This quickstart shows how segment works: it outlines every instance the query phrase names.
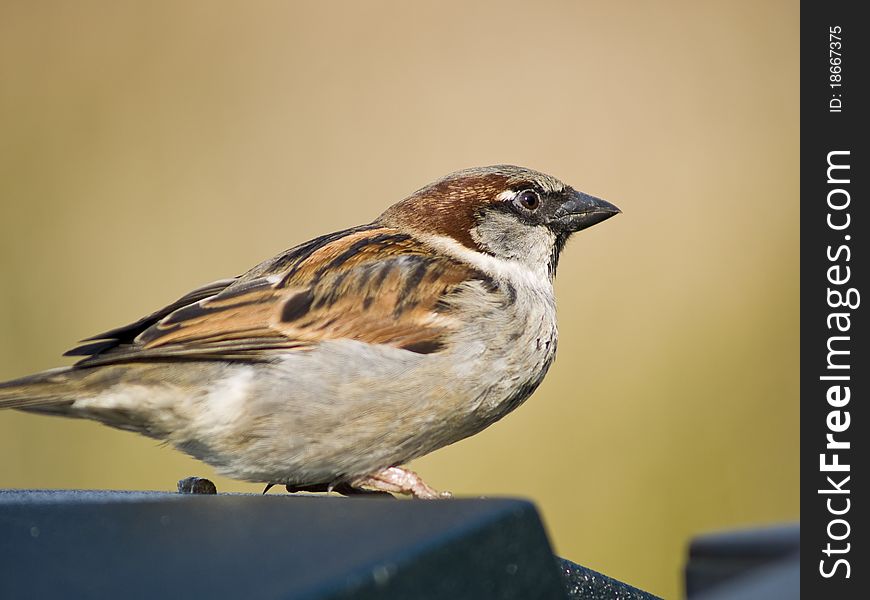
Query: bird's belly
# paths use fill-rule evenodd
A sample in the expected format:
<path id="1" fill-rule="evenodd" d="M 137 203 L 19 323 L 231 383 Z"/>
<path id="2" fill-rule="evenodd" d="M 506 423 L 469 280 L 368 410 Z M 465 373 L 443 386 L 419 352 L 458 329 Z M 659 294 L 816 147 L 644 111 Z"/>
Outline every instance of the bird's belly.
<path id="1" fill-rule="evenodd" d="M 419 354 L 387 346 L 374 346 L 346 340 L 324 344 L 316 350 L 288 355 L 282 362 L 253 378 L 244 369 L 214 387 L 222 391 L 213 395 L 196 432 L 210 432 L 204 437 L 199 434 L 182 449 L 212 464 L 226 474 L 247 480 L 298 483 L 322 483 L 364 475 L 391 465 L 398 465 L 478 432 L 520 405 L 538 387 L 555 354 L 556 333 L 553 327 L 523 327 L 485 341 L 471 334 L 457 340 L 450 352 Z M 243 416 L 228 420 L 227 414 Z"/>

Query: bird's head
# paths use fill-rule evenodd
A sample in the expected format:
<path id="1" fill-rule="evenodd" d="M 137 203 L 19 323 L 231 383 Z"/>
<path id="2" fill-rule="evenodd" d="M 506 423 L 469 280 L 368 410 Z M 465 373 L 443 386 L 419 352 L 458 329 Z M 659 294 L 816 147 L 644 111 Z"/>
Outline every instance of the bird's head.
<path id="1" fill-rule="evenodd" d="M 391 207 L 378 218 L 379 223 L 408 230 L 424 238 L 456 243 L 469 250 L 520 263 L 536 271 L 545 269 L 550 277 L 554 275 L 560 252 L 571 234 L 601 222 L 620 212 L 617 207 L 603 200 L 575 190 L 551 176 L 530 169 L 508 165 L 498 165 L 464 170 L 453 173 L 423 188 Z"/>

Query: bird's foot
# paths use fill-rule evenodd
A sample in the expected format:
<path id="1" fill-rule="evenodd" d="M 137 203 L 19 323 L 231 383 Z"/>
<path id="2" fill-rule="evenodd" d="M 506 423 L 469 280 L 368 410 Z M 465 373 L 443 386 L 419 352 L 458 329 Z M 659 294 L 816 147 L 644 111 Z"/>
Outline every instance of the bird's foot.
<path id="1" fill-rule="evenodd" d="M 426 484 L 421 477 L 412 471 L 399 467 L 393 466 L 368 476 L 353 481 L 350 485 L 354 488 L 365 488 L 377 491 L 410 495 L 420 499 L 443 499 L 452 497 L 451 492 L 439 492 Z"/>
<path id="2" fill-rule="evenodd" d="M 285 487 L 288 493 L 308 492 L 315 493 L 328 493 L 335 492 L 344 496 L 363 495 L 383 496 L 393 498 L 390 493 L 383 491 L 365 489 L 354 487 L 351 484 L 342 482 L 342 483 L 332 484 L 298 485 L 287 484 Z M 277 483 L 268 483 L 262 493 L 265 494 Z"/>

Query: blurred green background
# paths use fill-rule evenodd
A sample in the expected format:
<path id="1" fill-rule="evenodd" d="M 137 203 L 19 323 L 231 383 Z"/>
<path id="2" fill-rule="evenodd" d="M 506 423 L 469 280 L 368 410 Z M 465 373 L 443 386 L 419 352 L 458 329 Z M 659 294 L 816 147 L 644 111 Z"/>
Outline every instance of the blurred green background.
<path id="1" fill-rule="evenodd" d="M 59 354 L 84 337 L 136 319 L 204 282 L 240 273 L 265 257 L 322 233 L 369 221 L 390 204 L 442 174 L 468 166 L 508 162 L 543 170 L 622 207 L 624 214 L 576 237 L 563 256 L 557 280 L 561 337 L 557 361 L 539 391 L 521 409 L 482 434 L 417 461 L 413 466 L 434 486 L 463 495 L 525 495 L 539 504 L 559 554 L 661 595 L 678 597 L 686 542 L 696 532 L 796 519 L 799 513 L 798 2 L 451 2 L 437 3 L 141 2 L 42 2 L 4 1 L 0 15 L 0 380 L 67 363 Z M 173 489 L 177 479 L 195 474 L 214 478 L 220 491 L 260 492 L 261 486 L 215 477 L 211 469 L 150 440 L 92 423 L 0 412 L 0 487 Z"/>

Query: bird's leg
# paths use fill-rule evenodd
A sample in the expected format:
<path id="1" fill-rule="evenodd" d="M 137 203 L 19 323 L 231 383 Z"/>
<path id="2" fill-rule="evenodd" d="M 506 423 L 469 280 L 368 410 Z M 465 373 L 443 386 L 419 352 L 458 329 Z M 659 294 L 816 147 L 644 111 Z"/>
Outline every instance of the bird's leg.
<path id="1" fill-rule="evenodd" d="M 339 483 L 332 487 L 330 491 L 333 491 L 344 496 L 358 496 L 362 495 L 367 496 L 380 496 L 392 499 L 395 497 L 390 493 L 385 491 L 371 489 L 365 489 L 361 487 L 355 487 L 348 483 Z"/>
<path id="2" fill-rule="evenodd" d="M 370 490 L 354 487 L 347 483 L 338 483 L 334 484 L 296 485 L 287 484 L 285 487 L 288 493 L 308 492 L 319 493 L 324 493 L 335 492 L 344 496 L 361 495 L 380 495 L 392 498 L 393 496 L 387 492 Z M 270 488 L 277 484 L 269 483 L 263 493 L 265 494 Z"/>
<path id="3" fill-rule="evenodd" d="M 450 492 L 439 492 L 427 485 L 415 472 L 399 467 L 392 466 L 368 476 L 352 481 L 351 486 L 355 488 L 366 488 L 386 492 L 412 495 L 416 498 L 425 499 L 440 499 L 453 497 Z"/>

